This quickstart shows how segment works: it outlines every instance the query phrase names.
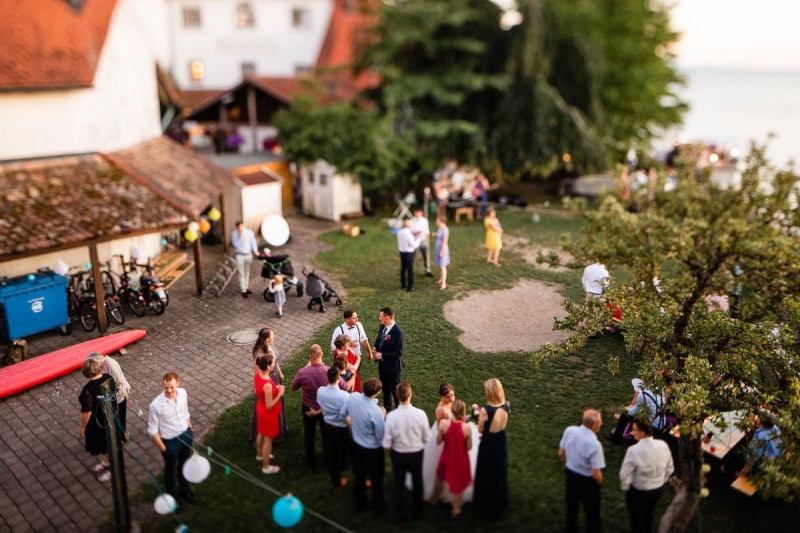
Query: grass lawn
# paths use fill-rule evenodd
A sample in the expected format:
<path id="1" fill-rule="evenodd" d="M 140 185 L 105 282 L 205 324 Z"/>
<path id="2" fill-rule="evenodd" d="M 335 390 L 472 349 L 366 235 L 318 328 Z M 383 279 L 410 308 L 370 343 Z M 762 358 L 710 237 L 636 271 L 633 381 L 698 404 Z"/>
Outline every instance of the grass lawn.
<path id="1" fill-rule="evenodd" d="M 405 378 L 414 388 L 414 404 L 432 416 L 440 382 L 452 382 L 458 396 L 468 404 L 484 402 L 482 382 L 492 376 L 501 379 L 512 408 L 508 428 L 510 505 L 501 521 L 489 525 L 474 521 L 470 504 L 459 519 L 450 520 L 448 508 L 428 509 L 425 521 L 414 524 L 413 531 L 562 531 L 564 526 L 564 472 L 556 453 L 563 428 L 578 423 L 583 409 L 590 406 L 603 410 L 605 431 L 611 429 L 614 414 L 632 398 L 630 379 L 635 376 L 639 361 L 624 352 L 621 337 L 609 335 L 590 341 L 575 355 L 534 368 L 528 352 L 473 353 L 458 343 L 459 331 L 444 319 L 443 303 L 474 289 L 507 289 L 524 277 L 563 283 L 565 297 L 581 299 L 580 272 L 555 273 L 536 269 L 510 250 L 503 249 L 500 269 L 485 263 L 484 232 L 481 222 L 451 225 L 451 262 L 447 291 L 439 291 L 432 278 L 418 277 L 416 293 L 400 291 L 395 238 L 378 218 L 357 222 L 366 232 L 354 239 L 335 231 L 322 237 L 333 247 L 316 258 L 329 271 L 336 272 L 347 292 L 346 305 L 357 310 L 370 338 L 376 334 L 378 309 L 391 305 L 406 335 Z M 226 412 L 203 444 L 281 492 L 290 492 L 300 498 L 306 506 L 353 531 L 375 531 L 392 522 L 390 464 L 387 458 L 386 486 L 390 511 L 386 519 L 375 519 L 371 513 L 355 514 L 352 485 L 334 495 L 325 471 L 309 472 L 304 468 L 299 391 L 285 396 L 291 433 L 288 441 L 274 451 L 282 471 L 278 476 L 262 476 L 248 438 L 252 408 L 252 398 Z M 194 489 L 202 504 L 187 507 L 180 517 L 193 531 L 251 531 L 277 528 L 271 522 L 271 508 L 276 496 L 214 466 L 210 478 Z M 701 504 L 702 531 L 797 531 L 798 507 L 767 503 L 754 516 L 746 499 L 738 499 L 727 486 L 712 487 L 711 497 Z M 529 214 L 502 212 L 498 215 L 508 234 L 529 238 L 532 243 L 556 247 L 561 233 L 578 231 L 579 223 L 569 217 L 543 215 L 540 224 L 532 224 Z M 602 493 L 603 517 L 606 531 L 628 531 L 624 496 L 618 486 L 618 473 L 625 449 L 604 443 L 607 465 Z M 321 343 L 326 353 L 333 327 L 342 321 L 338 308 L 330 309 L 331 324 L 306 344 Z M 307 362 L 307 350 L 300 350 L 281 366 L 288 381 Z M 332 531 L 331 526 L 307 514 L 296 531 Z M 609 374 L 605 363 L 609 356 L 620 356 L 620 374 Z M 518 320 L 524 328 L 527 313 L 538 304 L 532 299 L 527 307 L 518 309 Z M 166 517 L 157 524 L 157 531 L 174 531 L 175 522 Z M 378 375 L 376 366 L 364 362 L 361 379 Z M 146 487 L 135 498 L 152 502 L 156 491 Z M 672 496 L 668 488 L 661 502 L 662 511 Z M 493 316 L 485 316 L 485 328 L 491 328 Z"/>

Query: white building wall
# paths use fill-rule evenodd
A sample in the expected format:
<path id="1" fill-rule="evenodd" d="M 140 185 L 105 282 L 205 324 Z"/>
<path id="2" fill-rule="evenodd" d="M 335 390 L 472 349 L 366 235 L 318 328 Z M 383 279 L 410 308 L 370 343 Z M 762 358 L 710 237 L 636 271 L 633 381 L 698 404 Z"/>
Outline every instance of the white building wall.
<path id="1" fill-rule="evenodd" d="M 257 234 L 260 230 L 261 224 L 266 216 L 273 214 L 283 216 L 282 207 L 282 182 L 272 182 L 263 184 L 246 186 L 242 191 L 242 219 L 247 227 L 254 230 Z"/>
<path id="2" fill-rule="evenodd" d="M 3 93 L 0 97 L 0 115 L 3 125 L 0 129 L 0 160 L 119 150 L 161 135 L 156 75 L 156 57 L 150 44 L 140 30 L 140 13 L 129 4 L 138 0 L 125 0 L 119 3 L 113 15 L 91 88 L 71 90 Z"/>
<path id="3" fill-rule="evenodd" d="M 255 75 L 260 76 L 284 77 L 294 75 L 299 67 L 313 68 L 326 34 L 333 7 L 333 0 L 249 0 L 254 16 L 254 27 L 237 27 L 237 7 L 242 0 L 167 0 L 167 16 L 171 39 L 170 73 L 180 89 L 207 89 L 222 90 L 230 88 L 242 80 L 242 63 L 255 64 Z M 201 27 L 184 27 L 183 13 L 186 8 L 199 8 L 201 15 Z M 189 64 L 194 61 L 202 61 L 205 74 L 203 80 L 191 80 Z M 305 24 L 299 27 L 293 26 L 293 9 L 306 10 Z"/>
<path id="4" fill-rule="evenodd" d="M 79 247 L 21 259 L 0 263 L 0 276 L 12 277 L 24 275 L 34 272 L 40 268 L 53 268 L 58 261 L 63 261 L 72 267 L 83 269 L 90 263 L 89 247 Z M 130 260 L 130 250 L 136 246 L 142 253 L 139 263 L 146 263 L 148 258 L 155 258 L 163 252 L 161 242 L 162 236 L 160 232 L 147 235 L 120 239 L 112 242 L 98 243 L 98 256 L 101 263 L 112 259 L 115 254 L 123 254 L 126 261 Z M 118 257 L 112 260 L 112 270 L 117 273 L 121 271 Z M 138 278 L 131 276 L 134 280 Z"/>

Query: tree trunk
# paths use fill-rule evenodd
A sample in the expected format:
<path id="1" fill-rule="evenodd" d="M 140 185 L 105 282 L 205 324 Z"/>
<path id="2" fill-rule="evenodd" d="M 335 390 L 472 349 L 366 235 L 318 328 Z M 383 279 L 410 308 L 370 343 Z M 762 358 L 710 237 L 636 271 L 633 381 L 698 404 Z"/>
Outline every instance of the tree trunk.
<path id="1" fill-rule="evenodd" d="M 703 483 L 703 477 L 701 468 L 702 462 L 702 456 L 701 437 L 697 435 L 688 435 L 684 434 L 679 439 L 678 460 L 679 466 L 676 473 L 680 480 L 680 485 L 673 499 L 659 522 L 658 533 L 680 533 L 686 530 L 696 511 L 698 493 Z"/>

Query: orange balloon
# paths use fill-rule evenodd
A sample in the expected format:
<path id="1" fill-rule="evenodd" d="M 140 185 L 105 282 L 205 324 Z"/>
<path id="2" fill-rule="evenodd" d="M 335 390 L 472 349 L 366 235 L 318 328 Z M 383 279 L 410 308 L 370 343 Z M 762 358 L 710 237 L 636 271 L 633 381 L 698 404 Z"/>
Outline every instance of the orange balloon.
<path id="1" fill-rule="evenodd" d="M 206 234 L 211 229 L 211 225 L 209 221 L 205 219 L 201 219 L 199 223 L 199 229 L 201 233 Z"/>

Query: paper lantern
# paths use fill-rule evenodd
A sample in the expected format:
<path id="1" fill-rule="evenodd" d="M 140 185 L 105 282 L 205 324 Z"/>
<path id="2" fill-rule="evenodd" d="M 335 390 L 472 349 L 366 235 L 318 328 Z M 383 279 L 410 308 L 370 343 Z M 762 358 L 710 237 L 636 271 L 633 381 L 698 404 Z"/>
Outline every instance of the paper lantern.
<path id="1" fill-rule="evenodd" d="M 209 219 L 213 222 L 220 220 L 221 216 L 221 212 L 216 208 L 212 208 L 208 211 L 207 215 Z"/>
<path id="2" fill-rule="evenodd" d="M 198 232 L 190 229 L 187 229 L 184 233 L 184 237 L 187 242 L 192 243 L 197 240 L 198 236 Z"/>
<path id="3" fill-rule="evenodd" d="M 154 504 L 154 508 L 157 513 L 161 515 L 165 515 L 175 511 L 177 507 L 177 503 L 173 496 L 166 494 L 162 494 L 155 499 Z"/>
<path id="4" fill-rule="evenodd" d="M 69 269 L 69 265 L 65 262 L 60 260 L 59 259 L 54 266 L 53 270 L 56 274 L 64 276 L 68 273 Z"/>
<path id="5" fill-rule="evenodd" d="M 195 232 L 198 232 L 200 228 L 198 222 L 193 221 L 188 224 L 188 229 Z"/>
<path id="6" fill-rule="evenodd" d="M 277 500 L 273 506 L 272 511 L 273 520 L 281 527 L 288 528 L 293 527 L 299 523 L 302 518 L 304 511 L 303 505 L 300 500 L 288 493 L 287 495 Z"/>
<path id="7" fill-rule="evenodd" d="M 201 233 L 206 234 L 211 228 L 211 223 L 206 219 L 204 218 L 200 220 L 199 225 L 199 229 Z"/>
<path id="8" fill-rule="evenodd" d="M 209 476 L 211 469 L 210 462 L 204 457 L 194 453 L 184 464 L 182 471 L 185 479 L 192 483 L 201 483 Z"/>
<path id="9" fill-rule="evenodd" d="M 261 228 L 261 233 L 268 245 L 277 247 L 282 246 L 287 243 L 290 237 L 290 230 L 288 224 L 284 218 L 279 215 L 269 215 L 262 221 Z"/>

